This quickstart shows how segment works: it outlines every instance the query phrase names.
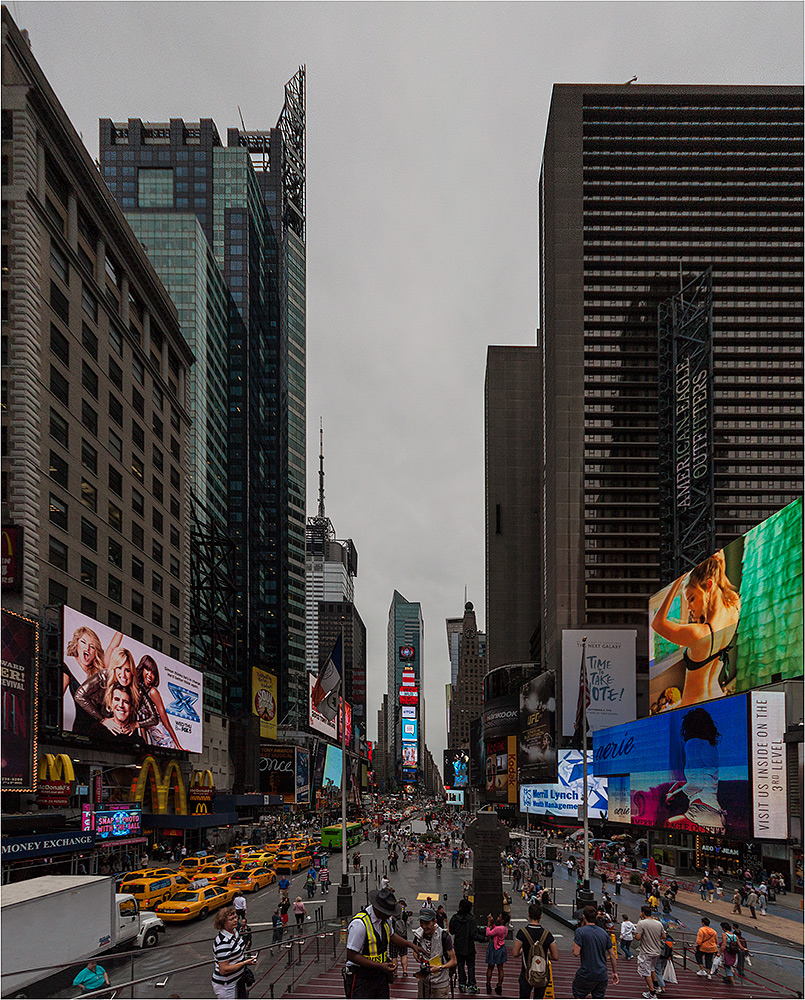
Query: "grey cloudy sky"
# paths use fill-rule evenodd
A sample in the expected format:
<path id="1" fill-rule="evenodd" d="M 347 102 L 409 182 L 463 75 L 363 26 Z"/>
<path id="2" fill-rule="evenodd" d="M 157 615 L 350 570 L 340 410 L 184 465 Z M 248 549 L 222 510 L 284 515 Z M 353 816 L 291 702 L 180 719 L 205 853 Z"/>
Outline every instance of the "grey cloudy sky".
<path id="1" fill-rule="evenodd" d="M 487 344 L 532 344 L 538 320 L 536 187 L 553 82 L 623 83 L 636 73 L 641 83 L 801 84 L 803 11 L 801 3 L 233 3 L 9 2 L 19 26 L 29 30 L 35 55 L 91 153 L 96 156 L 98 117 L 155 119 L 213 117 L 221 133 L 238 122 L 238 104 L 249 129 L 272 127 L 281 109 L 284 84 L 303 62 L 307 68 L 308 391 L 308 513 L 315 513 L 319 415 L 325 424 L 327 510 L 340 537 L 353 537 L 360 555 L 356 602 L 368 629 L 370 738 L 385 685 L 386 625 L 393 589 L 423 604 L 428 743 L 438 761 L 445 742 L 444 684 L 450 679 L 444 619 L 462 614 L 465 584 L 484 627 L 483 385 Z"/>

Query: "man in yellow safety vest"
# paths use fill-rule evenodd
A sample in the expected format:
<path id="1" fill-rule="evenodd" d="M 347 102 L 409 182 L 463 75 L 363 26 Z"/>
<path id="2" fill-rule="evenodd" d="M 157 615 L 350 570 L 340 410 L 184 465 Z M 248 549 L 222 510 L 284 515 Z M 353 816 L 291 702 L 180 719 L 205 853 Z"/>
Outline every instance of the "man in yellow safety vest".
<path id="1" fill-rule="evenodd" d="M 422 949 L 416 944 L 393 932 L 390 920 L 399 907 L 392 889 L 381 889 L 374 896 L 370 905 L 358 913 L 349 924 L 347 939 L 347 957 L 345 981 L 345 995 L 349 998 L 365 998 L 371 1000 L 389 998 L 389 986 L 395 975 L 397 964 L 396 959 L 389 959 L 388 948 L 390 943 L 399 949 L 411 949 L 418 955 L 424 955 Z"/>

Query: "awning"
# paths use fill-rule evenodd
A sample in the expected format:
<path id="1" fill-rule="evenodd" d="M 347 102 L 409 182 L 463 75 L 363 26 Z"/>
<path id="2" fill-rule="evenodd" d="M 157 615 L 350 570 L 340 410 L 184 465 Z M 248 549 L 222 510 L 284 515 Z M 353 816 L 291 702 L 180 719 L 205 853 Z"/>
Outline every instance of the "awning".
<path id="1" fill-rule="evenodd" d="M 192 815 L 157 814 L 142 813 L 141 825 L 143 829 L 201 829 L 233 825 L 239 823 L 239 818 L 237 812 L 228 812 L 226 813 L 196 814 Z"/>

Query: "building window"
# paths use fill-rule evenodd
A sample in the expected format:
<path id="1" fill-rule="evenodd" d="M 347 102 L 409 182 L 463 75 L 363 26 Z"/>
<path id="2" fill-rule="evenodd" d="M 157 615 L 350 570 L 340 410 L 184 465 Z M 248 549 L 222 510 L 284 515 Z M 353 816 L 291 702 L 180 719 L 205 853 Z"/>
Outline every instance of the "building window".
<path id="1" fill-rule="evenodd" d="M 158 542 L 154 540 L 152 543 L 152 556 L 155 562 L 162 566 L 163 560 L 163 546 Z"/>
<path id="2" fill-rule="evenodd" d="M 123 424 L 123 409 L 121 401 L 112 393 L 110 391 L 109 398 L 109 415 L 121 428 Z"/>
<path id="3" fill-rule="evenodd" d="M 49 474 L 51 479 L 58 484 L 66 488 L 68 487 L 68 463 L 60 456 L 51 450 L 49 462 Z"/>
<path id="4" fill-rule="evenodd" d="M 171 615 L 169 621 L 169 628 L 170 634 L 179 637 L 179 620 L 177 616 Z"/>
<path id="5" fill-rule="evenodd" d="M 51 324 L 50 333 L 50 345 L 52 353 L 67 367 L 69 367 L 69 341 L 59 330 L 54 324 Z"/>
<path id="6" fill-rule="evenodd" d="M 118 389 L 123 390 L 123 373 L 121 367 L 110 356 L 109 361 L 109 376 L 110 380 Z"/>
<path id="7" fill-rule="evenodd" d="M 49 519 L 51 523 L 65 530 L 68 528 L 68 509 L 67 504 L 51 493 L 49 499 Z"/>
<path id="8" fill-rule="evenodd" d="M 122 603 L 122 580 L 111 574 L 108 574 L 108 594 L 109 598 L 117 603 Z"/>
<path id="9" fill-rule="evenodd" d="M 81 484 L 81 500 L 84 505 L 94 512 L 97 512 L 97 491 L 96 487 L 82 477 Z"/>
<path id="10" fill-rule="evenodd" d="M 160 387 L 154 382 L 152 389 L 152 399 L 155 406 L 161 411 L 162 411 L 164 403 L 164 396 Z"/>
<path id="11" fill-rule="evenodd" d="M 163 515 L 155 508 L 152 509 L 152 521 L 153 527 L 159 534 L 163 534 Z"/>
<path id="12" fill-rule="evenodd" d="M 123 354 L 123 339 L 122 334 L 118 328 L 114 324 L 110 324 L 109 331 L 109 340 L 112 347 L 121 358 Z M 111 361 L 110 363 L 110 376 L 111 374 Z"/>
<path id="13" fill-rule="evenodd" d="M 69 407 L 69 384 L 67 380 L 55 366 L 51 366 L 50 377 L 50 390 L 55 397 L 66 406 Z"/>
<path id="14" fill-rule="evenodd" d="M 98 399 L 98 375 L 86 361 L 82 361 L 82 385 L 94 399 Z"/>
<path id="15" fill-rule="evenodd" d="M 144 462 L 137 456 L 133 455 L 131 468 L 134 475 L 137 478 L 142 482 L 144 482 Z"/>
<path id="16" fill-rule="evenodd" d="M 131 630 L 131 636 L 136 640 L 142 642 L 144 639 L 144 632 L 143 627 L 135 623 L 132 623 Z"/>
<path id="17" fill-rule="evenodd" d="M 162 575 L 154 571 L 152 574 L 152 590 L 155 595 L 159 596 L 163 596 L 163 579 Z"/>
<path id="18" fill-rule="evenodd" d="M 180 604 L 180 592 L 178 588 L 171 584 L 170 589 L 170 604 L 175 607 L 178 608 Z"/>
<path id="19" fill-rule="evenodd" d="M 82 438 L 82 466 L 94 474 L 97 474 L 98 452 L 87 440 Z"/>
<path id="20" fill-rule="evenodd" d="M 54 580 L 49 580 L 48 595 L 48 604 L 53 605 L 62 605 L 68 603 L 68 591 L 66 586 Z"/>
<path id="21" fill-rule="evenodd" d="M 67 545 L 53 536 L 49 536 L 49 562 L 55 567 L 66 572 L 68 567 L 68 550 Z"/>
<path id="22" fill-rule="evenodd" d="M 171 435 L 171 455 L 179 461 L 181 460 L 180 455 L 180 449 L 179 442 Z"/>
<path id="23" fill-rule="evenodd" d="M 144 530 L 142 526 L 135 522 L 132 523 L 132 543 L 141 550 L 144 550 Z"/>
<path id="24" fill-rule="evenodd" d="M 84 347 L 94 360 L 97 360 L 98 354 L 98 338 L 86 323 L 82 323 L 82 343 Z"/>
<path id="25" fill-rule="evenodd" d="M 152 478 L 152 491 L 154 499 L 161 503 L 163 502 L 164 491 L 162 482 L 154 475 Z"/>
<path id="26" fill-rule="evenodd" d="M 109 444 L 110 452 L 113 456 L 115 458 L 122 463 L 123 459 L 123 440 L 114 431 L 110 429 L 109 434 Z"/>
<path id="27" fill-rule="evenodd" d="M 66 448 L 69 447 L 69 430 L 67 421 L 54 410 L 50 409 L 50 436 L 56 441 Z"/>
<path id="28" fill-rule="evenodd" d="M 122 545 L 110 537 L 108 547 L 108 559 L 111 564 L 122 569 L 123 561 L 123 550 Z"/>
<path id="29" fill-rule="evenodd" d="M 144 562 L 136 556 L 132 556 L 132 570 L 131 568 L 132 578 L 136 581 L 142 583 L 144 582 Z"/>
<path id="30" fill-rule="evenodd" d="M 173 168 L 144 168 L 140 167 L 138 171 L 138 204 L 140 208 L 173 207 L 174 200 L 173 179 Z"/>
<path id="31" fill-rule="evenodd" d="M 92 433 L 97 436 L 97 423 L 98 419 L 97 412 L 87 401 L 82 399 L 82 423 L 85 428 Z"/>
<path id="32" fill-rule="evenodd" d="M 134 489 L 132 491 L 132 508 L 134 512 L 140 516 L 143 516 L 144 512 L 144 497 L 138 490 Z"/>
<path id="33" fill-rule="evenodd" d="M 93 551 L 97 551 L 97 526 L 82 516 L 81 523 L 81 538 L 82 544 L 89 548 Z"/>
<path id="34" fill-rule="evenodd" d="M 171 486 L 178 491 L 180 488 L 180 475 L 178 471 L 175 467 L 171 466 L 170 478 Z"/>
<path id="35" fill-rule="evenodd" d="M 90 617 L 97 619 L 97 603 L 85 596 L 81 597 L 80 609 L 82 613 Z"/>
<path id="36" fill-rule="evenodd" d="M 88 289 L 86 285 L 82 285 L 82 308 L 86 315 L 96 323 L 98 320 L 98 306 L 97 301 L 93 293 Z"/>
<path id="37" fill-rule="evenodd" d="M 50 251 L 50 259 L 52 268 L 59 278 L 69 287 L 69 265 L 67 259 L 55 244 L 51 242 Z"/>
<path id="38" fill-rule="evenodd" d="M 69 327 L 69 300 L 53 281 L 51 281 L 50 304 L 55 314 Z"/>
<path id="39" fill-rule="evenodd" d="M 132 358 L 132 372 L 137 382 L 143 387 L 145 383 L 145 371 L 144 364 L 140 358 L 135 355 Z"/>
<path id="40" fill-rule="evenodd" d="M 131 604 L 133 612 L 141 616 L 143 615 L 144 605 L 144 599 L 143 594 L 135 590 L 132 590 Z"/>
<path id="41" fill-rule="evenodd" d="M 88 559 L 82 556 L 81 559 L 81 583 L 96 590 L 97 586 L 97 567 L 95 563 Z"/>
<path id="42" fill-rule="evenodd" d="M 160 449 L 153 445 L 153 463 L 155 467 L 158 471 L 162 472 L 164 467 L 163 455 Z"/>
<path id="43" fill-rule="evenodd" d="M 163 641 L 161 637 L 155 634 L 152 637 L 152 644 L 153 648 L 157 651 L 163 651 Z"/>
<path id="44" fill-rule="evenodd" d="M 142 452 L 144 452 L 144 428 L 134 420 L 132 420 L 132 440 L 134 445 Z"/>
<path id="45" fill-rule="evenodd" d="M 180 575 L 180 561 L 176 556 L 172 555 L 170 557 L 170 573 L 178 579 Z"/>
<path id="46" fill-rule="evenodd" d="M 110 490 L 121 498 L 123 494 L 123 478 L 121 473 L 114 466 L 110 465 L 108 475 L 108 482 Z"/>
<path id="47" fill-rule="evenodd" d="M 117 631 L 122 631 L 122 616 L 115 612 L 109 611 L 107 614 L 107 623 L 109 626 Z"/>
<path id="48" fill-rule="evenodd" d="M 122 533 L 123 526 L 122 509 L 110 501 L 108 503 L 108 523 L 116 530 Z"/>
<path id="49" fill-rule="evenodd" d="M 170 643 L 170 651 L 169 655 L 174 659 L 181 660 L 181 651 L 179 646 Z"/>
<path id="50" fill-rule="evenodd" d="M 155 435 L 162 441 L 163 435 L 163 422 L 153 413 L 152 422 L 152 428 Z"/>
<path id="51" fill-rule="evenodd" d="M 170 503 L 170 509 L 172 517 L 180 518 L 181 514 L 180 509 L 180 503 L 177 497 L 171 494 Z"/>
<path id="52" fill-rule="evenodd" d="M 161 628 L 163 623 L 163 612 L 161 607 L 155 604 L 152 604 L 152 620 L 154 625 Z"/>

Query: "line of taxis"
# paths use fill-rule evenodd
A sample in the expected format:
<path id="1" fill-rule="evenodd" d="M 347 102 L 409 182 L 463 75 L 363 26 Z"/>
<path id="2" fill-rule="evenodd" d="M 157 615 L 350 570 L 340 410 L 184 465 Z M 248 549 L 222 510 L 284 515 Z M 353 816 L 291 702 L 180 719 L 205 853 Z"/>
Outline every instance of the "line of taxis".
<path id="1" fill-rule="evenodd" d="M 314 842 L 303 837 L 268 844 L 233 847 L 222 860 L 210 854 L 185 857 L 177 870 L 166 868 L 150 868 L 129 873 L 121 880 L 120 891 L 134 895 L 142 910 L 153 909 L 165 922 L 178 922 L 205 918 L 210 912 L 230 903 L 238 893 L 254 892 L 276 881 L 278 872 L 294 873 L 311 865 Z"/>

